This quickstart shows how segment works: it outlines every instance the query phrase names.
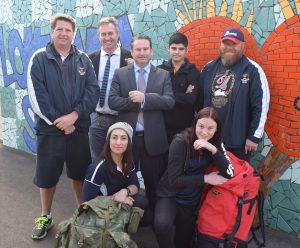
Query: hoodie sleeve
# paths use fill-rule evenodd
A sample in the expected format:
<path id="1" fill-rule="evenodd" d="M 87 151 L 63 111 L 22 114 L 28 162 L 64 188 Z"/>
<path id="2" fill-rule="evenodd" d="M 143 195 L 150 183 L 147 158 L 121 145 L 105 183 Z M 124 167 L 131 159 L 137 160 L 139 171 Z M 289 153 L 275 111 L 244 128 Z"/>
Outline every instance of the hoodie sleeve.
<path id="1" fill-rule="evenodd" d="M 27 86 L 28 94 L 32 109 L 36 115 L 37 115 L 42 119 L 49 125 L 53 125 L 54 120 L 61 116 L 61 113 L 51 105 L 50 101 L 50 97 L 46 87 L 46 83 L 44 77 L 43 66 L 40 59 L 38 59 L 38 56 L 43 56 L 43 54 L 38 54 L 39 52 L 43 52 L 42 49 L 36 52 L 31 59 L 28 66 L 27 82 Z"/>

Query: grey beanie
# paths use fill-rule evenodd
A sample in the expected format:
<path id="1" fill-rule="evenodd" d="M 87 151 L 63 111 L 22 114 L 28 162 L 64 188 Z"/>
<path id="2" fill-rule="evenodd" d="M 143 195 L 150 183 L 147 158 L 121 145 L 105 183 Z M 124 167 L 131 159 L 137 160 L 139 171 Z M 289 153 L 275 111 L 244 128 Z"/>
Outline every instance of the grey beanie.
<path id="1" fill-rule="evenodd" d="M 106 141 L 107 140 L 111 132 L 115 129 L 120 129 L 124 130 L 127 134 L 132 144 L 132 142 L 133 130 L 130 124 L 129 124 L 125 122 L 118 122 L 114 124 L 109 127 L 106 137 Z"/>

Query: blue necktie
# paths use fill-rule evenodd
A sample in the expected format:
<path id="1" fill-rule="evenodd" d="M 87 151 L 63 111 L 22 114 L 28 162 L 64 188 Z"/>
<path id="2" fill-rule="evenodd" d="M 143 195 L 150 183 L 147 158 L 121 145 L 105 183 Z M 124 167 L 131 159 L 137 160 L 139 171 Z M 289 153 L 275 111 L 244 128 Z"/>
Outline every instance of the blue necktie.
<path id="1" fill-rule="evenodd" d="M 112 54 L 107 54 L 108 58 L 106 64 L 103 76 L 102 84 L 100 94 L 100 98 L 99 103 L 100 107 L 103 107 L 105 102 L 105 98 L 106 94 L 108 81 L 110 69 L 110 58 L 114 55 Z"/>

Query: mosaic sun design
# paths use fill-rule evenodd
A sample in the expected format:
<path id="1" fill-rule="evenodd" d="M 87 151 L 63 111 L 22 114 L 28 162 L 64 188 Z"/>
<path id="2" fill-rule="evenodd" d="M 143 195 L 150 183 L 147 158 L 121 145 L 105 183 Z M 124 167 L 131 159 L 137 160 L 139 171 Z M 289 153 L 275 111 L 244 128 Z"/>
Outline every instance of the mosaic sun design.
<path id="1" fill-rule="evenodd" d="M 279 178 L 300 156 L 300 48 L 300 15 L 300 0 L 295 1 L 295 9 L 294 11 L 288 1 L 279 1 L 280 6 L 285 19 L 267 38 L 261 49 L 258 48 L 257 43 L 253 36 L 251 35 L 253 22 L 253 7 L 245 25 L 241 26 L 239 22 L 244 14 L 241 0 L 234 1 L 231 18 L 229 18 L 227 13 L 228 3 L 223 0 L 221 6 L 218 16 L 216 16 L 216 8 L 214 0 L 208 0 L 205 7 L 201 0 L 198 9 L 197 9 L 195 0 L 191 1 L 192 7 L 190 11 L 185 0 L 181 2 L 185 12 L 178 9 L 175 11 L 185 26 L 178 31 L 184 33 L 189 37 L 189 59 L 199 67 L 197 68 L 202 68 L 207 62 L 215 58 L 219 52 L 220 37 L 224 29 L 228 27 L 233 26 L 240 28 L 243 32 L 245 36 L 245 54 L 252 59 L 256 61 L 263 67 L 268 79 L 271 96 L 269 113 L 267 122 L 265 127 L 267 135 L 271 139 L 273 146 L 265 158 L 260 164 L 258 168 L 265 178 L 264 184 L 262 188 L 266 196 L 269 190 L 272 186 Z M 207 18 L 202 19 L 205 12 Z"/>

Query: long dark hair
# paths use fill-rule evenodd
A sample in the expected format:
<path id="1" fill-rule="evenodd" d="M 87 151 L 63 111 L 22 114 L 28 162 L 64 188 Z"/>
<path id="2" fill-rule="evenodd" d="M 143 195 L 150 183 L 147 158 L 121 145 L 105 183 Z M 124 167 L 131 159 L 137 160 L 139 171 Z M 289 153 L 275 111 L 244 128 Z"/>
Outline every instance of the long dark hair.
<path id="1" fill-rule="evenodd" d="M 206 107 L 202 109 L 195 115 L 194 121 L 192 127 L 188 128 L 187 128 L 182 132 L 185 140 L 189 145 L 191 149 L 193 149 L 193 145 L 195 140 L 198 139 L 196 135 L 196 129 L 197 121 L 202 118 L 210 118 L 216 122 L 217 126 L 217 128 L 214 136 L 208 141 L 213 145 L 219 150 L 221 150 L 222 138 L 221 139 L 222 133 L 222 127 L 220 118 L 217 111 L 212 107 Z M 199 151 L 195 151 L 196 155 L 199 155 Z"/>
<path id="2" fill-rule="evenodd" d="M 98 158 L 99 162 L 100 161 L 104 159 L 106 161 L 107 167 L 109 171 L 112 175 L 117 175 L 116 172 L 115 166 L 112 158 L 111 155 L 110 140 L 112 132 L 111 131 L 109 135 L 108 136 L 103 149 L 101 153 Z M 129 138 L 127 134 L 128 140 L 128 142 L 127 147 L 123 155 L 122 161 L 122 168 L 121 168 L 123 173 L 126 177 L 128 176 L 130 171 L 134 170 L 133 157 L 132 150 L 132 146 L 130 138 Z"/>

